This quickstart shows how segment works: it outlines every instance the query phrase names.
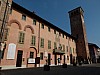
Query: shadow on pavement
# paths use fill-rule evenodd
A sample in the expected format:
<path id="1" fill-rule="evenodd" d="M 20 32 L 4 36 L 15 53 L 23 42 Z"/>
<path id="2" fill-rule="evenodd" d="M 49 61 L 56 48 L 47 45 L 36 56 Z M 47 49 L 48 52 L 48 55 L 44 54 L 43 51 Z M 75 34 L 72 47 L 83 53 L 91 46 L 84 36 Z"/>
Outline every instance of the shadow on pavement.
<path id="1" fill-rule="evenodd" d="M 54 66 L 50 67 L 50 70 L 48 71 L 44 71 L 43 67 L 37 68 L 30 68 L 20 69 L 6 70 L 2 70 L 0 73 L 0 75 L 100 75 L 100 67 L 98 67 L 92 66 L 94 67 L 88 66 L 71 66 L 73 65 L 70 66 L 69 64 L 67 68 L 62 68 L 62 66 Z"/>

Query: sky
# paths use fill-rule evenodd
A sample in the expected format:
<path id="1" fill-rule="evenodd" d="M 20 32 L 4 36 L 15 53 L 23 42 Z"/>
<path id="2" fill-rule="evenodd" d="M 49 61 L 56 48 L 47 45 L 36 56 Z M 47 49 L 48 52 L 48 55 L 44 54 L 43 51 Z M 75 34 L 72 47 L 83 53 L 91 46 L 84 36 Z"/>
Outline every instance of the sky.
<path id="1" fill-rule="evenodd" d="M 71 34 L 70 23 L 68 11 L 69 11 L 76 8 L 80 6 L 82 7 L 84 11 L 84 15 L 85 25 L 86 29 L 87 39 L 89 43 L 93 43 L 99 46 L 100 48 L 100 32 L 99 34 L 100 30 L 100 0 L 12 0 L 15 2 L 27 9 L 31 11 L 34 11 L 35 13 L 36 14 L 42 18 L 58 27 L 70 34 Z"/>

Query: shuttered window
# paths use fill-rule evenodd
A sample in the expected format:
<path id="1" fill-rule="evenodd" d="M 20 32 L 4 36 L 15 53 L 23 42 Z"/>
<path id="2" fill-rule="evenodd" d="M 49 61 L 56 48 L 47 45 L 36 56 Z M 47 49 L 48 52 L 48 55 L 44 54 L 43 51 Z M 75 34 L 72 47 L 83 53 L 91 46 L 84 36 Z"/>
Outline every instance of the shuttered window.
<path id="1" fill-rule="evenodd" d="M 20 44 L 24 44 L 24 39 L 25 33 L 21 32 L 19 34 L 19 42 Z"/>
<path id="2" fill-rule="evenodd" d="M 32 46 L 35 46 L 36 44 L 36 36 L 32 36 L 31 43 Z"/>

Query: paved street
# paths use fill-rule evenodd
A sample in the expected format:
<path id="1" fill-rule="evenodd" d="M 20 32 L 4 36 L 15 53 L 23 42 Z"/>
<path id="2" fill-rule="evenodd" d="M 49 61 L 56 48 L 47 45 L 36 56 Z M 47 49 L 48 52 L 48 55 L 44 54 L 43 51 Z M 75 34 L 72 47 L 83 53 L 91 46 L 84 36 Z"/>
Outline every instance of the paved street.
<path id="1" fill-rule="evenodd" d="M 75 66 L 77 67 L 73 66 L 69 66 L 66 68 L 62 68 L 61 66 L 51 67 L 50 66 L 50 71 L 44 71 L 43 68 L 33 68 L 21 69 L 7 70 L 2 70 L 0 73 L 0 75 L 100 75 L 100 64 L 91 64 L 93 65 L 89 65 Z"/>

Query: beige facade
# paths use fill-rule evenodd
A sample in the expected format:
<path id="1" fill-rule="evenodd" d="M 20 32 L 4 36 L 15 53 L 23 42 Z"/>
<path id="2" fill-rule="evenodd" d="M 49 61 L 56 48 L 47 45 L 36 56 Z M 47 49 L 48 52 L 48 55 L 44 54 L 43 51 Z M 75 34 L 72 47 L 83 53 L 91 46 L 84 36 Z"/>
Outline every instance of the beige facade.
<path id="1" fill-rule="evenodd" d="M 57 27 L 53 25 L 45 20 L 41 18 L 35 14 L 29 11 L 13 2 L 12 5 L 12 11 L 10 15 L 9 16 L 9 20 L 7 26 L 7 36 L 5 36 L 6 40 L 5 39 L 6 46 L 7 47 L 3 49 L 3 56 L 1 62 L 2 69 L 3 68 L 8 68 L 25 67 L 23 68 L 30 67 L 36 67 L 34 66 L 40 67 L 45 65 L 47 59 L 49 65 L 54 66 L 52 65 L 57 65 L 65 63 L 69 64 L 72 63 L 73 59 L 76 59 L 76 47 L 75 38 L 73 37 L 69 34 Z M 40 64 L 35 65 L 34 62 L 34 60 L 36 57 L 40 57 Z M 61 62 L 59 64 L 58 62 L 58 58 L 60 58 Z M 33 38 L 34 43 L 32 45 L 32 35 L 34 39 Z M 22 34 L 23 37 L 21 41 L 20 39 Z M 12 57 L 11 55 L 12 53 Z M 55 46 L 57 47 L 54 47 Z"/>

